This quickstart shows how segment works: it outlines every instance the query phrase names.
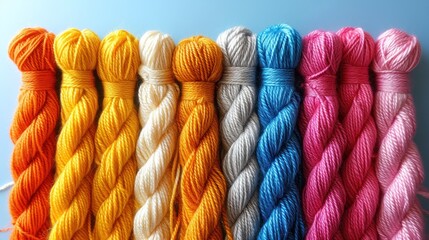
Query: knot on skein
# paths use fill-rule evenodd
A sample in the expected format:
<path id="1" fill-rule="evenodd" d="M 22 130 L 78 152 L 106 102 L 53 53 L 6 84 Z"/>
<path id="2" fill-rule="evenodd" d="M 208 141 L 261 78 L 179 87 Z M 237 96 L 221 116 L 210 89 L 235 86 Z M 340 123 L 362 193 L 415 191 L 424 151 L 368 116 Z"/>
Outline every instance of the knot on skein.
<path id="1" fill-rule="evenodd" d="M 208 38 L 200 36 L 196 36 L 181 41 L 179 45 L 176 48 L 173 59 L 173 71 L 178 81 L 182 83 L 182 99 L 187 100 L 197 100 L 213 102 L 214 100 L 214 94 L 215 84 L 221 77 L 223 68 L 222 63 L 223 55 L 221 50 L 217 44 L 212 40 Z"/>
<path id="2" fill-rule="evenodd" d="M 342 84 L 369 84 L 369 70 L 368 68 L 372 61 L 374 57 L 375 48 L 375 44 L 370 34 L 366 32 L 360 28 L 347 27 L 340 29 L 337 34 L 340 38 L 343 44 L 343 54 L 342 61 L 341 74 Z"/>
<path id="3" fill-rule="evenodd" d="M 139 69 L 139 74 L 145 82 L 152 84 L 159 85 L 169 84 L 174 83 L 174 79 L 172 69 L 172 57 L 175 47 L 173 39 L 167 34 L 163 34 L 159 32 L 155 31 L 147 31 L 142 37 L 140 41 L 140 55 L 142 63 Z"/>
<path id="4" fill-rule="evenodd" d="M 376 75 L 376 85 L 378 91 L 389 92 L 393 92 L 410 93 L 410 82 L 407 74 L 412 71 L 417 65 L 421 56 L 421 47 L 419 42 L 416 37 L 397 29 L 390 29 L 381 34 L 378 39 L 376 45 L 376 52 L 372 68 Z"/>
<path id="5" fill-rule="evenodd" d="M 304 87 L 306 95 L 317 96 L 317 95 L 330 96 L 336 96 L 336 74 L 339 68 L 342 56 L 342 43 L 338 36 L 333 33 L 316 30 L 305 36 L 303 55 L 299 69 L 300 72 L 305 79 Z"/>
<path id="6" fill-rule="evenodd" d="M 221 48 L 224 58 L 224 70 L 220 84 L 227 84 L 251 86 L 255 85 L 256 68 L 258 61 L 257 62 L 256 45 L 256 37 L 250 30 L 242 27 L 235 27 L 225 31 L 217 37 L 217 42 Z"/>
<path id="7" fill-rule="evenodd" d="M 126 99 L 133 99 L 134 95 L 134 91 L 137 82 L 136 73 L 138 70 L 140 62 L 138 46 L 138 40 L 131 34 L 124 30 L 117 30 L 107 35 L 102 41 L 99 52 L 99 62 L 97 66 L 97 72 L 103 84 L 105 97 L 110 98 L 118 97 Z"/>
<path id="8" fill-rule="evenodd" d="M 54 42 L 55 35 L 42 28 L 25 28 L 10 42 L 8 53 L 10 58 L 22 73 L 22 80 L 23 84 L 21 88 L 24 90 L 37 90 L 42 91 L 55 89 L 56 80 L 55 73 L 55 69 L 56 67 L 54 53 L 52 46 Z"/>

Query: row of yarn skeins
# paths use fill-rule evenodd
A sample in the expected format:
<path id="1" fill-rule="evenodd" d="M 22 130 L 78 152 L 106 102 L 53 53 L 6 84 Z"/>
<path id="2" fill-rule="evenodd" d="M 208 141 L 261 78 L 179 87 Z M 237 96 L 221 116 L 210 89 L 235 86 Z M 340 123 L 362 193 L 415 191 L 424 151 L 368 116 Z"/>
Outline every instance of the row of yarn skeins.
<path id="1" fill-rule="evenodd" d="M 359 28 L 344 28 L 336 33 L 315 30 L 302 39 L 297 31 L 285 24 L 271 26 L 256 36 L 248 29 L 237 27 L 224 31 L 215 41 L 200 36 L 184 39 L 176 46 L 170 36 L 154 31 L 146 32 L 139 41 L 128 32 L 121 30 L 110 33 L 101 42 L 96 34 L 88 30 L 69 29 L 57 36 L 41 28 L 23 29 L 11 42 L 8 54 L 22 72 L 22 84 L 18 106 L 10 131 L 14 147 L 11 160 L 12 175 L 15 182 L 10 194 L 10 210 L 14 225 L 10 239 L 128 239 L 133 236 L 139 239 L 423 239 L 423 222 L 416 194 L 423 178 L 422 162 L 413 139 L 415 131 L 415 112 L 407 74 L 417 65 L 420 55 L 420 45 L 415 37 L 394 29 L 384 32 L 375 43 L 371 36 Z M 61 84 L 56 79 L 56 65 L 62 70 Z M 95 70 L 103 89 L 97 92 Z M 370 68 L 375 74 L 375 84 L 371 87 Z M 295 79 L 296 71 L 304 78 L 299 85 Z M 143 82 L 137 86 L 137 74 Z M 59 98 L 55 86 L 60 85 Z"/>

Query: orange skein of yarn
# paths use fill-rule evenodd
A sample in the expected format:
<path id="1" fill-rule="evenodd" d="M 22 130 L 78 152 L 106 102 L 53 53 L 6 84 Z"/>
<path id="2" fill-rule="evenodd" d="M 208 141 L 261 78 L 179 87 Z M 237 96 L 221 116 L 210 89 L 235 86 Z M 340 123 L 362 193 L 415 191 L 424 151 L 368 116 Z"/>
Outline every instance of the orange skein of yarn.
<path id="1" fill-rule="evenodd" d="M 15 145 L 13 151 L 11 159 L 11 170 L 15 184 L 10 193 L 9 206 L 14 227 L 10 239 L 46 239 L 50 228 L 49 213 L 49 193 L 53 183 L 53 171 L 56 142 L 56 126 L 59 115 L 59 102 L 55 88 L 56 81 L 55 74 L 55 61 L 53 47 L 55 35 L 41 28 L 25 28 L 11 41 L 9 48 L 9 56 L 22 73 L 22 85 L 18 101 L 18 106 L 11 125 L 10 134 L 12 140 Z"/>
<path id="2" fill-rule="evenodd" d="M 222 52 L 215 42 L 205 37 L 198 36 L 182 40 L 175 49 L 173 60 L 173 70 L 176 77 L 181 84 L 182 94 L 179 105 L 177 118 L 179 127 L 181 131 L 179 139 L 179 159 L 182 172 L 179 194 L 181 199 L 179 204 L 178 217 L 180 224 L 180 239 L 223 239 L 222 230 L 222 224 L 224 211 L 223 206 L 226 194 L 226 183 L 225 178 L 220 168 L 220 161 L 218 153 L 219 141 L 218 120 L 214 103 L 215 83 L 220 79 L 222 72 L 222 63 L 223 57 Z M 226 229 L 230 237 L 231 233 Z"/>

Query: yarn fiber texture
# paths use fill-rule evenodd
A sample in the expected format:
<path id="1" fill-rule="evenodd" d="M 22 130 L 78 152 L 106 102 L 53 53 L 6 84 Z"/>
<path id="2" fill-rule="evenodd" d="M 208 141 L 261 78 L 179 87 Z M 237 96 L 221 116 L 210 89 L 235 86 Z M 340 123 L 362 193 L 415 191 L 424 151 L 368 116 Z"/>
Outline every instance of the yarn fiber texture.
<path id="1" fill-rule="evenodd" d="M 378 152 L 377 157 L 376 173 L 380 184 L 381 194 L 379 205 L 377 228 L 380 239 L 423 239 L 424 224 L 421 210 L 416 196 L 423 179 L 424 172 L 421 157 L 413 140 L 416 129 L 416 121 L 415 108 L 410 88 L 411 83 L 408 75 L 418 64 L 421 54 L 421 47 L 416 37 L 396 29 L 390 29 L 380 35 L 377 41 L 375 57 L 372 68 L 376 75 L 376 89 L 374 113 L 377 128 L 379 133 L 377 143 Z"/>
<path id="2" fill-rule="evenodd" d="M 140 54 L 142 63 L 138 71 L 143 81 L 139 88 L 139 117 L 142 128 L 138 140 L 136 150 L 139 170 L 135 182 L 135 195 L 140 207 L 134 219 L 134 234 L 136 239 L 171 239 L 169 216 L 170 217 L 169 209 L 172 196 L 173 186 L 172 165 L 176 155 L 178 131 L 175 121 L 175 116 L 179 95 L 179 88 L 174 80 L 171 63 L 175 45 L 173 40 L 169 35 L 154 31 L 148 31 L 140 38 Z"/>
<path id="3" fill-rule="evenodd" d="M 301 165 L 301 150 L 300 137 L 297 125 L 299 113 L 300 97 L 295 87 L 295 69 L 298 65 L 301 57 L 302 45 L 302 39 L 296 30 L 285 24 L 280 24 L 268 28 L 258 35 L 257 42 L 258 53 L 261 70 L 258 114 L 261 124 L 261 134 L 257 148 L 257 155 L 262 175 L 261 185 L 259 192 L 259 204 L 263 223 L 257 239 L 300 239 L 304 237 L 304 222 L 302 214 L 299 182 L 302 177 L 300 173 Z"/>
<path id="4" fill-rule="evenodd" d="M 342 177 L 347 197 L 345 211 L 342 220 L 342 229 L 343 235 L 350 239 L 356 240 L 365 239 L 377 239 L 377 234 L 375 220 L 378 205 L 379 195 L 379 187 L 377 178 L 375 174 L 375 158 L 373 158 L 377 135 L 377 132 L 374 119 L 372 115 L 373 98 L 373 94 L 369 79 L 369 66 L 375 54 L 375 43 L 371 36 L 360 28 L 353 28 L 347 27 L 340 30 L 337 34 L 341 38 L 343 45 L 343 54 L 341 68 L 342 73 L 339 82 L 340 120 L 345 131 L 347 140 L 347 146 L 343 158 Z"/>
<path id="5" fill-rule="evenodd" d="M 224 203 L 226 195 L 226 180 L 220 168 L 219 149 L 219 131 L 217 114 L 214 102 L 215 84 L 220 78 L 222 73 L 222 52 L 215 42 L 205 37 L 195 36 L 181 41 L 176 47 L 173 58 L 173 67 L 174 75 L 181 84 L 182 93 L 178 107 L 177 120 L 180 131 L 179 140 L 179 159 L 181 172 L 178 220 L 180 224 L 180 239 L 223 239 L 222 228 L 222 218 Z"/>
<path id="6" fill-rule="evenodd" d="M 95 133 L 95 120 L 98 108 L 98 102 L 97 91 L 95 87 L 94 72 L 97 62 L 97 57 L 100 40 L 94 32 L 86 30 L 69 29 L 57 36 L 54 42 L 54 50 L 56 61 L 62 72 L 62 79 L 60 96 L 61 106 L 61 130 L 58 138 L 56 156 L 56 173 L 55 182 L 50 193 L 51 220 L 53 225 L 49 235 L 49 239 L 89 239 L 91 234 L 91 193 L 93 173 L 92 169 L 95 153 L 94 137 Z"/>
<path id="7" fill-rule="evenodd" d="M 99 51 L 97 71 L 102 83 L 104 92 L 103 106 L 95 136 L 97 169 L 94 177 L 93 184 L 92 206 L 95 219 L 93 234 L 93 239 L 128 239 L 132 236 L 133 219 L 136 206 L 134 196 L 134 186 L 137 167 L 135 153 L 137 140 L 140 128 L 137 111 L 134 105 L 134 91 L 136 86 L 138 69 L 140 62 L 138 44 L 138 40 L 129 33 L 123 30 L 118 30 L 109 34 L 102 40 Z"/>
<path id="8" fill-rule="evenodd" d="M 220 117 L 220 132 L 222 147 L 221 157 L 222 161 L 222 169 L 228 184 L 228 190 L 226 204 L 229 223 L 235 240 L 256 239 L 260 226 L 260 214 L 258 204 L 259 167 L 256 157 L 256 147 L 260 131 L 259 120 L 256 113 L 257 90 L 256 85 L 257 54 L 256 49 L 256 37 L 250 30 L 240 27 L 235 27 L 225 31 L 218 36 L 217 42 L 222 50 L 224 58 L 224 72 L 222 78 L 218 84 L 217 95 Z"/>
<path id="9" fill-rule="evenodd" d="M 340 169 L 346 145 L 346 136 L 338 118 L 339 114 L 339 104 L 336 89 L 336 76 L 342 56 L 342 46 L 341 39 L 333 33 L 315 30 L 303 38 L 303 52 L 299 70 L 304 79 L 304 99 L 302 105 L 300 119 L 300 128 L 303 138 L 303 151 L 305 184 L 303 192 L 303 208 L 308 230 L 306 239 L 342 239 L 340 228 L 341 218 L 343 214 L 346 201 L 346 194 L 340 174 Z"/>
<path id="10" fill-rule="evenodd" d="M 9 208 L 14 226 L 9 239 L 46 239 L 51 225 L 49 218 L 49 195 L 53 182 L 53 171 L 56 141 L 56 126 L 59 116 L 59 101 L 55 89 L 56 80 L 55 75 L 55 61 L 53 47 L 55 35 L 42 28 L 25 28 L 13 38 L 9 46 L 9 56 L 22 73 L 22 84 L 18 100 L 18 105 L 10 129 L 10 136 L 14 146 L 11 158 L 11 173 L 15 183 L 11 190 L 9 200 Z"/>

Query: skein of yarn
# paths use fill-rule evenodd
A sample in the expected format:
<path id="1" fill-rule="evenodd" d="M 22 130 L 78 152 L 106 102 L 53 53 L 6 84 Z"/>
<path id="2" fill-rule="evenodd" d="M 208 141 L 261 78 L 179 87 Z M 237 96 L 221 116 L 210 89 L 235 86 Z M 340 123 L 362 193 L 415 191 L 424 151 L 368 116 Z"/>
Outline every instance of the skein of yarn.
<path id="1" fill-rule="evenodd" d="M 217 42 L 222 50 L 224 58 L 224 70 L 222 78 L 218 83 L 217 98 L 220 114 L 220 131 L 222 147 L 222 169 L 228 184 L 228 191 L 226 203 L 229 224 L 232 229 L 234 239 L 240 240 L 249 239 L 256 239 L 260 226 L 260 216 L 258 203 L 259 168 L 255 152 L 260 130 L 259 121 L 255 111 L 257 98 L 256 79 L 257 56 L 256 47 L 256 36 L 248 29 L 241 27 L 235 27 L 225 31 L 219 35 Z"/>
<path id="2" fill-rule="evenodd" d="M 222 228 L 223 207 L 226 194 L 226 183 L 225 178 L 221 171 L 218 153 L 219 143 L 218 121 L 214 102 L 215 84 L 220 78 L 222 73 L 222 51 L 213 40 L 200 36 L 195 36 L 181 41 L 176 47 L 173 58 L 173 69 L 175 77 L 181 82 L 182 93 L 178 109 L 177 120 L 180 131 L 179 140 L 179 158 L 182 174 L 180 185 L 180 200 L 178 216 L 180 223 L 180 239 L 223 239 Z"/>
<path id="3" fill-rule="evenodd" d="M 94 32 L 87 30 L 69 29 L 57 36 L 54 42 L 54 50 L 56 61 L 62 72 L 62 78 L 60 98 L 61 102 L 61 120 L 62 124 L 60 133 L 58 137 L 56 156 L 56 179 L 50 194 L 51 219 L 53 226 L 49 234 L 49 239 L 89 239 L 91 232 L 91 202 L 92 166 L 95 155 L 94 137 L 95 133 L 95 119 L 98 107 L 97 91 L 95 87 L 94 72 L 97 62 L 97 56 L 100 40 Z"/>
<path id="4" fill-rule="evenodd" d="M 346 201 L 346 193 L 339 173 L 346 145 L 346 137 L 338 118 L 339 112 L 339 105 L 336 90 L 336 74 L 339 67 L 342 55 L 342 46 L 340 38 L 333 33 L 315 30 L 303 38 L 303 52 L 299 70 L 304 79 L 304 99 L 301 110 L 300 119 L 300 128 L 303 138 L 304 173 L 306 182 L 303 193 L 303 208 L 308 229 L 306 239 L 342 239 L 340 224 Z"/>
<path id="5" fill-rule="evenodd" d="M 173 187 L 172 163 L 176 156 L 176 150 L 178 131 L 175 121 L 175 116 L 179 95 L 179 89 L 174 80 L 171 63 L 175 45 L 173 40 L 169 35 L 154 31 L 149 31 L 144 34 L 140 40 L 140 54 L 142 63 L 138 72 L 143 80 L 139 90 L 139 116 L 142 129 L 139 136 L 136 149 L 139 170 L 136 177 L 134 191 L 140 207 L 134 219 L 134 234 L 136 239 L 171 239 L 169 216 L 169 210 Z"/>
<path id="6" fill-rule="evenodd" d="M 302 39 L 296 30 L 285 24 L 280 24 L 268 28 L 258 35 L 257 43 L 259 59 L 261 70 L 261 86 L 259 94 L 258 113 L 261 123 L 261 134 L 257 148 L 257 155 L 262 174 L 262 178 L 259 195 L 259 203 L 263 224 L 258 239 L 303 239 L 305 231 L 302 213 L 299 182 L 302 177 L 300 173 L 301 165 L 301 147 L 297 121 L 299 114 L 300 97 L 295 87 L 295 69 L 298 65 L 301 57 Z"/>
<path id="7" fill-rule="evenodd" d="M 134 184 L 137 167 L 135 154 L 135 150 L 139 131 L 139 123 L 137 111 L 134 105 L 134 91 L 136 86 L 138 69 L 140 62 L 138 44 L 138 40 L 129 33 L 123 30 L 118 30 L 109 34 L 102 40 L 99 51 L 97 71 L 102 83 L 104 92 L 103 106 L 95 136 L 96 150 L 96 163 L 98 167 L 94 176 L 92 202 L 95 219 L 93 234 L 93 239 L 128 239 L 132 236 L 133 218 L 135 209 Z"/>
<path id="8" fill-rule="evenodd" d="M 360 28 L 355 28 L 347 27 L 340 30 L 337 34 L 341 38 L 343 45 L 343 54 L 341 68 L 341 75 L 339 84 L 340 120 L 346 133 L 347 143 L 346 150 L 343 157 L 342 178 L 347 196 L 345 210 L 342 220 L 342 229 L 343 235 L 352 240 L 369 239 L 377 239 L 377 234 L 375 221 L 375 217 L 378 205 L 379 193 L 378 181 L 375 173 L 373 157 L 374 149 L 376 142 L 377 132 L 372 114 L 373 98 L 372 89 L 369 80 L 369 66 L 374 56 L 375 44 L 371 36 Z"/>
<path id="9" fill-rule="evenodd" d="M 376 75 L 376 89 L 374 113 L 378 134 L 377 146 L 378 150 L 376 171 L 382 195 L 379 205 L 377 228 L 380 239 L 423 239 L 423 221 L 421 209 L 416 196 L 419 188 L 423 181 L 424 172 L 421 158 L 416 145 L 413 140 L 416 129 L 416 120 L 415 111 L 408 74 L 415 68 L 419 61 L 421 53 L 420 45 L 416 37 L 396 29 L 390 29 L 380 35 L 376 44 L 376 52 L 372 67 Z"/>
<path id="10" fill-rule="evenodd" d="M 11 234 L 10 239 L 46 239 L 50 228 L 49 211 L 49 195 L 53 182 L 53 171 L 56 141 L 56 126 L 59 116 L 59 101 L 56 93 L 55 62 L 53 47 L 55 35 L 42 28 L 25 28 L 11 42 L 9 48 L 9 56 L 22 73 L 22 84 L 18 100 L 18 106 L 11 125 L 10 134 L 14 147 L 11 159 L 11 170 L 13 179 L 15 183 L 10 193 L 9 207 L 14 227 Z"/>
<path id="11" fill-rule="evenodd" d="M 11 165 L 12 174 L 15 184 L 11 191 L 9 205 L 14 227 L 10 239 L 46 238 L 50 227 L 49 214 L 49 194 L 53 181 L 53 168 L 56 140 L 55 128 L 59 115 L 59 103 L 55 88 L 56 81 L 55 76 L 55 63 L 53 49 L 54 35 L 41 28 L 28 28 L 22 30 L 12 41 L 9 47 L 9 55 L 22 73 L 22 79 L 23 83 L 18 101 L 18 106 L 11 126 L 10 135 L 15 146 L 12 154 Z"/>

